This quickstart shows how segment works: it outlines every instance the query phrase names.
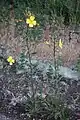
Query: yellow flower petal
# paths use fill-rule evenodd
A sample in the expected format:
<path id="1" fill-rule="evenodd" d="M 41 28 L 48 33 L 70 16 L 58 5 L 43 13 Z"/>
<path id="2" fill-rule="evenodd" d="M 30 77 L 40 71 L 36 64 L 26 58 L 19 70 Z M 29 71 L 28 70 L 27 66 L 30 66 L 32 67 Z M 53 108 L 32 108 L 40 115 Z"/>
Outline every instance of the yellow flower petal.
<path id="1" fill-rule="evenodd" d="M 29 24 L 29 27 L 33 27 L 33 24 Z"/>
<path id="2" fill-rule="evenodd" d="M 37 24 L 36 21 L 33 21 L 33 25 L 36 25 Z"/>
<path id="3" fill-rule="evenodd" d="M 12 56 L 9 56 L 7 60 L 9 63 L 12 59 Z"/>
<path id="4" fill-rule="evenodd" d="M 32 21 L 36 18 L 34 16 L 30 16 L 30 20 Z"/>
<path id="5" fill-rule="evenodd" d="M 9 59 L 12 59 L 12 56 L 9 56 Z"/>
<path id="6" fill-rule="evenodd" d="M 8 64 L 13 65 L 13 63 L 11 62 Z"/>
<path id="7" fill-rule="evenodd" d="M 9 58 L 7 60 L 9 63 Z"/>
<path id="8" fill-rule="evenodd" d="M 30 19 L 26 19 L 26 23 L 29 24 L 30 23 Z"/>
<path id="9" fill-rule="evenodd" d="M 15 61 L 16 60 L 12 59 L 12 63 L 15 63 Z"/>

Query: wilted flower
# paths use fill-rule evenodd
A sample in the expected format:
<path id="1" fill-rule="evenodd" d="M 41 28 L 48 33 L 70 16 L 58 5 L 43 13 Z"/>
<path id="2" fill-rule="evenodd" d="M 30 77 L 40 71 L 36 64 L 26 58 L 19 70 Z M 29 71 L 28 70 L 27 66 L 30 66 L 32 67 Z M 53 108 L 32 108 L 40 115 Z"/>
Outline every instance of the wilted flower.
<path id="1" fill-rule="evenodd" d="M 45 44 L 50 45 L 50 42 L 46 41 L 45 40 Z"/>
<path id="2" fill-rule="evenodd" d="M 15 60 L 11 57 L 13 56 L 9 56 L 7 60 L 11 66 L 12 65 L 13 65 L 14 62 L 15 64 Z"/>
<path id="3" fill-rule="evenodd" d="M 26 23 L 29 24 L 29 27 L 33 27 L 33 26 L 37 25 L 36 21 L 34 16 L 30 16 L 30 18 L 26 19 Z"/>
<path id="4" fill-rule="evenodd" d="M 59 46 L 62 50 L 63 43 L 61 39 L 59 41 Z"/>

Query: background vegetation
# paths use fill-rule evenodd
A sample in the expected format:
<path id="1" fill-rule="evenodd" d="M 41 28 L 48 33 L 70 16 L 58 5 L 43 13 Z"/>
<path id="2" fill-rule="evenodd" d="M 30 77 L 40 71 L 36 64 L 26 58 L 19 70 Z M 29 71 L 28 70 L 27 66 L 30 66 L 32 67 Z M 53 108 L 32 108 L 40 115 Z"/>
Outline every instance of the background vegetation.
<path id="1" fill-rule="evenodd" d="M 64 21 L 62 22 L 66 25 L 68 25 L 72 23 L 76 23 L 76 24 L 80 23 L 80 0 L 65 0 L 67 1 L 63 0 L 33 0 L 35 1 L 31 0 L 23 0 L 25 1 L 21 0 L 4 0 L 0 1 L 0 21 L 1 21 L 8 18 L 9 16 L 10 11 L 13 9 L 14 9 L 15 17 L 18 18 L 24 18 L 22 17 L 24 13 L 24 12 L 27 8 L 34 12 L 34 13 L 38 13 L 40 16 L 46 14 L 44 15 L 49 15 L 50 19 L 52 18 L 50 17 L 55 17 L 53 18 L 58 19 L 62 21 Z M 51 15 L 53 14 L 54 16 Z"/>
<path id="2" fill-rule="evenodd" d="M 9 66 L 9 64 L 3 56 L 0 61 L 7 62 L 1 67 L 1 71 L 4 77 L 6 74 L 6 79 L 7 83 L 5 83 L 5 87 L 7 85 L 6 89 L 8 89 L 14 93 L 14 88 L 16 92 L 16 93 L 20 94 L 22 88 L 22 97 L 24 93 L 27 98 L 27 99 L 24 106 L 24 111 L 26 112 L 21 111 L 26 115 L 26 118 L 29 117 L 29 120 L 39 120 L 37 119 L 46 120 L 53 120 L 51 119 L 58 120 L 69 120 L 69 109 L 67 105 L 67 102 L 62 101 L 65 95 L 66 97 L 65 91 L 69 90 L 68 89 L 67 84 L 65 84 L 64 79 L 62 76 L 57 73 L 58 68 L 58 64 L 56 65 L 57 62 L 55 58 L 55 47 L 56 37 L 57 35 L 55 33 L 51 36 L 54 43 L 54 48 L 53 52 L 54 56 L 54 64 L 52 65 L 51 63 L 47 65 L 47 63 L 40 62 L 35 60 L 32 60 L 32 57 L 30 51 L 30 40 L 34 39 L 33 40 L 35 43 L 36 37 L 41 37 L 39 36 L 43 33 L 39 33 L 42 32 L 40 27 L 45 27 L 48 22 L 53 28 L 53 26 L 54 20 L 56 24 L 63 24 L 66 26 L 73 24 L 77 24 L 76 25 L 80 23 L 80 0 L 52 0 L 4 0 L 0 1 L 0 25 L 2 25 L 2 23 L 6 26 L 11 25 L 19 27 L 18 33 L 21 29 L 22 31 L 23 39 L 25 42 L 25 46 L 27 46 L 27 56 L 23 53 L 19 54 L 22 56 L 19 56 L 18 60 L 15 60 L 15 62 L 13 66 Z M 25 27 L 25 22 L 24 22 L 27 18 L 28 11 L 29 12 L 33 13 L 31 14 L 36 16 L 36 21 L 41 25 L 36 28 L 33 28 L 35 27 L 29 29 L 28 27 Z M 62 91 L 62 95 L 59 87 L 61 80 L 64 88 Z M 11 98 L 11 102 L 14 107 L 17 106 L 18 102 L 14 102 L 13 98 Z M 8 107 L 11 109 L 12 106 L 7 105 L 6 109 Z M 17 78 L 17 74 L 21 76 L 21 77 Z M 16 94 L 14 98 L 16 99 L 17 98 L 17 94 Z M 9 76 L 7 75 L 10 75 L 10 82 L 9 80 Z M 73 105 L 75 101 L 69 100 L 73 102 Z M 22 21 L 24 21 L 22 23 L 18 23 Z M 1 88 L 1 91 L 3 91 L 3 88 Z M 24 79 L 24 81 L 22 78 L 23 75 Z M 12 75 L 13 73 L 13 77 L 12 79 Z M 16 78 L 14 76 L 15 74 Z M 4 108 L 3 105 L 2 108 Z M 4 99 L 3 102 L 4 104 Z"/>

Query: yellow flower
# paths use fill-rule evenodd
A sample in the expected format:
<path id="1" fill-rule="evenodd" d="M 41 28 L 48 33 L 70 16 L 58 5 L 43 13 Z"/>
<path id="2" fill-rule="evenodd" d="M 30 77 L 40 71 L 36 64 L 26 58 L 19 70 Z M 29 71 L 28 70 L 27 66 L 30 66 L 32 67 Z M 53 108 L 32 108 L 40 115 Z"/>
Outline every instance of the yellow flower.
<path id="1" fill-rule="evenodd" d="M 63 43 L 61 39 L 59 41 L 59 46 L 62 50 Z"/>
<path id="2" fill-rule="evenodd" d="M 7 60 L 11 66 L 12 65 L 13 65 L 14 62 L 15 64 L 15 60 L 11 57 L 13 56 L 9 56 Z"/>
<path id="3" fill-rule="evenodd" d="M 26 23 L 29 24 L 29 27 L 32 27 L 36 25 L 37 24 L 34 16 L 30 16 L 30 18 L 26 19 Z"/>

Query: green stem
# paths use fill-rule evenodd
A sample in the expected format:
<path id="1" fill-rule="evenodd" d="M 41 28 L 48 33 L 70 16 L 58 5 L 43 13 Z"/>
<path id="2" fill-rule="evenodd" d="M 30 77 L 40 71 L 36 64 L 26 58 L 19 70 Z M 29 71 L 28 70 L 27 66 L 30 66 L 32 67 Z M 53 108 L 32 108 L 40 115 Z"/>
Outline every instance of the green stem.
<path id="1" fill-rule="evenodd" d="M 30 66 L 31 78 L 32 87 L 33 97 L 34 95 L 34 86 L 32 74 L 33 73 L 31 60 L 30 49 L 29 50 L 28 38 L 26 40 L 27 50 L 28 48 L 28 54 Z"/>
<path id="2" fill-rule="evenodd" d="M 53 52 L 53 58 L 54 56 L 53 60 L 54 58 L 54 63 L 55 75 L 54 77 L 56 78 L 56 48 L 55 43 L 55 39 L 54 37 L 54 41 Z"/>
<path id="3" fill-rule="evenodd" d="M 30 80 L 31 80 L 32 98 L 33 99 L 33 104 L 34 104 L 34 111 L 35 111 L 35 90 L 34 90 L 34 81 L 33 81 L 33 68 L 32 68 L 32 63 L 31 63 L 31 54 L 30 53 L 29 43 L 28 44 L 29 40 L 28 40 L 28 37 L 26 37 L 26 45 L 27 45 L 28 53 L 27 54 L 28 54 L 29 62 L 30 63 L 30 72 L 31 74 L 30 74 Z M 26 35 L 27 36 L 27 35 Z"/>

